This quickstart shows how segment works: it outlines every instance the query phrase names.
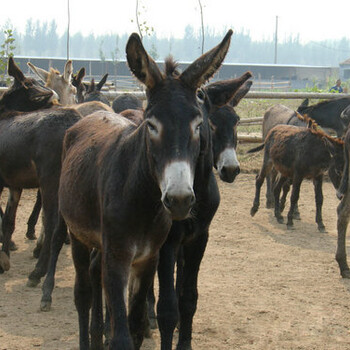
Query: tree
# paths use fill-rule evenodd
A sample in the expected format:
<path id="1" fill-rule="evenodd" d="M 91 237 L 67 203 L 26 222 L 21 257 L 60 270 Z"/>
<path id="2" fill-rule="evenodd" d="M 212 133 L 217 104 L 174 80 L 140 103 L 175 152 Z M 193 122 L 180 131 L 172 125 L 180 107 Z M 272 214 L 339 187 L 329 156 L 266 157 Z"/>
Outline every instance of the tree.
<path id="1" fill-rule="evenodd" d="M 5 37 L 4 41 L 1 46 L 0 57 L 0 76 L 1 84 L 9 85 L 10 81 L 10 78 L 5 79 L 6 72 L 8 59 L 10 56 L 13 56 L 13 52 L 16 48 L 14 44 L 13 30 L 11 29 L 7 29 L 5 30 L 4 31 Z"/>
<path id="2" fill-rule="evenodd" d="M 142 12 L 144 13 L 146 12 L 146 8 L 143 4 L 142 6 L 140 0 L 136 0 L 136 14 L 135 12 L 136 17 L 136 21 L 137 27 L 142 41 L 144 35 L 146 35 L 150 36 L 154 32 L 154 28 L 149 25 L 148 24 L 146 20 L 142 21 L 141 18 L 141 12 L 139 9 L 140 5 L 142 8 Z M 130 21 L 133 22 L 133 20 Z"/>

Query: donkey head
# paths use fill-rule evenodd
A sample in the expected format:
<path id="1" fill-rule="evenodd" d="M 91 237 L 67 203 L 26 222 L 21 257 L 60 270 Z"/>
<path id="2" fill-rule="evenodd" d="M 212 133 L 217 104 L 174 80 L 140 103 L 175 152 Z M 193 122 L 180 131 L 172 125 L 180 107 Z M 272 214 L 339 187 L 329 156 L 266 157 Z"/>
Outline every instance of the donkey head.
<path id="1" fill-rule="evenodd" d="M 196 166 L 200 152 L 201 144 L 200 132 L 203 121 L 203 115 L 200 103 L 197 97 L 197 89 L 211 77 L 219 68 L 228 50 L 232 33 L 231 29 L 220 44 L 194 61 L 184 72 L 180 74 L 175 63 L 170 58 L 166 61 L 165 72 L 161 73 L 154 60 L 148 55 L 143 46 L 140 37 L 136 34 L 132 34 L 128 41 L 126 49 L 128 63 L 131 70 L 138 79 L 146 85 L 148 103 L 144 114 L 145 122 L 140 126 L 144 128 L 149 162 L 161 192 L 161 199 L 164 206 L 171 214 L 174 220 L 181 220 L 187 217 L 195 201 L 193 186 Z"/>
<path id="2" fill-rule="evenodd" d="M 214 165 L 218 172 L 221 180 L 232 183 L 240 171 L 240 165 L 237 159 L 236 151 L 237 141 L 237 126 L 240 119 L 233 107 L 237 106 L 239 102 L 247 93 L 252 85 L 252 81 L 246 81 L 252 76 L 250 72 L 246 72 L 240 78 L 217 82 L 207 85 L 205 89 L 212 104 L 212 110 L 209 116 L 210 124 L 212 131 L 213 149 Z"/>
<path id="3" fill-rule="evenodd" d="M 87 89 L 86 94 L 84 98 L 84 102 L 93 101 L 100 101 L 108 105 L 110 105 L 108 99 L 100 93 L 103 86 L 106 82 L 108 76 L 108 72 L 107 75 L 106 73 L 98 84 L 95 84 L 94 78 L 92 78 L 91 82 Z"/>
<path id="4" fill-rule="evenodd" d="M 77 93 L 76 94 L 76 101 L 77 103 L 81 103 L 84 102 L 84 97 L 86 93 L 86 88 L 82 81 L 85 75 L 85 69 L 83 66 L 77 73 L 72 75 L 72 84 L 76 89 Z"/>
<path id="5" fill-rule="evenodd" d="M 65 65 L 64 72 L 61 76 L 60 72 L 52 68 L 51 67 L 49 72 L 43 69 L 39 68 L 35 66 L 29 62 L 27 63 L 30 69 L 41 79 L 45 82 L 46 86 L 52 89 L 58 94 L 59 98 L 59 102 L 63 105 L 67 105 L 74 104 L 75 100 L 76 88 L 72 85 L 71 78 L 72 72 L 73 70 L 72 61 L 68 60 Z"/>
<path id="6" fill-rule="evenodd" d="M 43 108 L 51 107 L 53 98 L 54 100 L 58 96 L 50 89 L 40 84 L 34 79 L 25 77 L 22 72 L 10 56 L 8 63 L 8 74 L 14 78 L 14 82 L 3 95 L 0 101 L 0 104 L 3 109 L 21 111 L 23 112 L 32 111 Z"/>

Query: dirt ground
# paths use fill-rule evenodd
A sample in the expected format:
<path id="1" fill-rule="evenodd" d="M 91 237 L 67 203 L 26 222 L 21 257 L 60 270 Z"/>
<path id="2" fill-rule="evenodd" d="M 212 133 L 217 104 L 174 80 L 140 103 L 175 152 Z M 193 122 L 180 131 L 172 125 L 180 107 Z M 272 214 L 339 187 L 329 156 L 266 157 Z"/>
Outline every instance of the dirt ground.
<path id="1" fill-rule="evenodd" d="M 276 222 L 270 209 L 266 209 L 264 199 L 259 211 L 253 219 L 249 215 L 254 193 L 254 174 L 240 174 L 234 184 L 219 183 L 221 194 L 221 205 L 212 223 L 209 242 L 201 268 L 199 282 L 199 302 L 193 328 L 193 350 L 218 349 L 222 350 L 243 349 L 302 349 L 333 350 L 350 349 L 350 281 L 341 278 L 334 257 L 336 246 L 336 207 L 338 203 L 331 183 L 324 183 L 324 220 L 328 233 L 319 233 L 314 222 L 315 211 L 313 187 L 311 182 L 303 182 L 300 203 L 303 220 L 295 222 L 295 230 L 287 230 L 286 226 Z M 53 299 L 53 309 L 45 314 L 39 311 L 41 288 L 26 288 L 27 275 L 33 269 L 35 261 L 31 254 L 35 244 L 24 238 L 27 219 L 35 198 L 35 191 L 26 191 L 20 204 L 14 238 L 20 249 L 11 255 L 11 270 L 0 276 L 0 350 L 55 349 L 78 350 L 78 322 L 73 300 L 74 270 L 72 266 L 69 246 L 65 246 L 60 256 Z M 153 339 L 144 341 L 143 350 L 159 349 L 159 332 L 154 330 Z"/>

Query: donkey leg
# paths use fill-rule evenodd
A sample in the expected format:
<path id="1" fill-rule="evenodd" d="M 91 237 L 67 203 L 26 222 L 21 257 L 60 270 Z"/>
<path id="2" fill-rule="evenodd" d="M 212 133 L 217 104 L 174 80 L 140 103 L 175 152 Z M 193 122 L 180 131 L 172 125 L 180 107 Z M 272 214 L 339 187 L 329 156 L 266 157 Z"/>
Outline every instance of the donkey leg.
<path id="1" fill-rule="evenodd" d="M 153 281 L 158 262 L 158 258 L 157 256 L 147 260 L 133 265 L 131 275 L 129 293 L 129 327 L 135 349 L 136 350 L 140 349 L 144 336 L 147 323 L 147 310 L 146 299 L 149 288 Z"/>
<path id="2" fill-rule="evenodd" d="M 346 233 L 350 217 L 350 193 L 346 192 L 340 203 L 337 208 L 338 219 L 337 220 L 337 228 L 338 234 L 336 256 L 336 260 L 339 266 L 341 275 L 344 278 L 350 278 L 350 270 L 347 262 L 346 245 Z"/>
<path id="3" fill-rule="evenodd" d="M 318 230 L 321 232 L 326 232 L 325 226 L 324 226 L 322 218 L 322 214 L 323 196 L 322 188 L 323 176 L 321 175 L 316 178 L 315 178 L 313 182 L 314 184 L 315 197 L 316 207 L 316 222 L 318 225 Z"/>
<path id="4" fill-rule="evenodd" d="M 303 179 L 302 177 L 298 176 L 294 176 L 293 181 L 292 189 L 291 200 L 290 208 L 288 214 L 287 229 L 292 229 L 294 225 L 293 222 L 293 217 L 296 205 L 297 205 L 299 197 L 301 184 Z"/>
<path id="5" fill-rule="evenodd" d="M 290 189 L 291 183 L 290 184 L 290 179 L 286 179 L 282 187 L 282 195 L 280 201 L 280 210 L 282 213 L 285 207 L 286 199 Z"/>
<path id="6" fill-rule="evenodd" d="M 76 272 L 74 290 L 74 299 L 76 308 L 78 313 L 79 327 L 79 350 L 89 350 L 89 312 L 92 300 L 92 295 L 90 279 L 89 275 L 90 253 L 89 249 L 79 241 L 72 235 L 71 237 L 73 262 Z"/>
<path id="7" fill-rule="evenodd" d="M 274 195 L 275 211 L 274 209 L 275 216 L 277 220 L 279 223 L 283 223 L 283 218 L 281 214 L 280 204 L 280 200 L 279 199 L 282 187 L 286 181 L 288 179 L 282 176 L 275 182 L 274 189 Z"/>
<path id="8" fill-rule="evenodd" d="M 111 249 L 104 249 L 102 256 L 103 265 L 102 274 L 103 283 L 110 320 L 111 332 L 109 344 L 109 349 L 134 349 L 133 342 L 129 331 L 126 307 L 126 294 L 132 259 L 131 252 L 128 254 L 129 249 L 120 245 L 118 247 L 118 251 Z M 110 248 L 114 246 L 112 242 L 108 241 L 106 243 Z"/>
<path id="9" fill-rule="evenodd" d="M 259 174 L 257 175 L 256 180 L 255 187 L 256 185 L 255 197 L 253 203 L 253 205 L 250 212 L 251 216 L 255 215 L 259 208 L 260 200 L 260 195 L 261 187 L 263 184 L 265 178 L 270 172 L 272 168 L 272 163 L 266 158 L 267 156 L 265 151 L 264 157 L 264 161 L 261 169 Z"/>
<path id="10" fill-rule="evenodd" d="M 157 305 L 157 315 L 158 325 L 161 337 L 161 350 L 168 350 L 172 349 L 173 334 L 178 321 L 178 305 L 177 298 L 174 286 L 174 270 L 176 255 L 176 250 L 180 243 L 177 239 L 178 236 L 176 228 L 179 223 L 173 222 L 173 225 L 166 241 L 160 250 L 159 257 L 158 271 L 159 289 L 159 297 Z"/>
<path id="11" fill-rule="evenodd" d="M 104 326 L 103 321 L 103 312 L 102 291 L 101 268 L 101 254 L 98 250 L 93 250 L 90 256 L 90 267 L 89 271 L 92 288 L 92 303 L 91 322 L 90 326 L 91 344 L 91 350 L 103 350 L 103 330 Z"/>
<path id="12" fill-rule="evenodd" d="M 56 268 L 57 260 L 67 234 L 67 227 L 61 215 L 59 215 L 58 222 L 53 235 L 51 243 L 48 270 L 45 280 L 42 287 L 42 294 L 41 303 L 40 307 L 41 311 L 48 311 L 51 309 L 52 297 L 52 293 L 54 286 L 55 280 L 54 280 Z"/>
<path id="13" fill-rule="evenodd" d="M 41 194 L 39 189 L 37 192 L 37 194 L 36 201 L 34 207 L 30 216 L 27 223 L 27 229 L 26 236 L 29 240 L 33 240 L 36 239 L 35 232 L 35 227 L 36 223 L 37 223 L 41 208 Z"/>
<path id="14" fill-rule="evenodd" d="M 176 350 L 191 350 L 192 328 L 193 318 L 197 307 L 198 293 L 197 285 L 199 269 L 206 247 L 208 239 L 208 229 L 207 229 L 190 242 L 184 246 L 184 257 L 183 278 L 181 291 L 179 301 L 180 325 L 179 332 L 179 338 Z"/>
<path id="15" fill-rule="evenodd" d="M 266 175 L 266 208 L 274 208 L 274 202 L 273 189 L 273 185 L 275 182 L 277 174 L 276 170 L 273 168 L 272 167 L 270 174 Z"/>
<path id="16" fill-rule="evenodd" d="M 155 311 L 155 300 L 154 285 L 154 281 L 153 281 L 149 289 L 147 296 L 147 307 L 148 313 L 149 325 L 150 329 L 154 329 L 158 328 L 157 327 L 157 322 L 156 318 L 157 318 Z M 147 337 L 150 337 L 150 330 L 149 331 L 148 333 L 146 330 Z"/>
<path id="17" fill-rule="evenodd" d="M 2 220 L 3 240 L 2 251 L 0 257 L 0 273 L 9 270 L 10 266 L 10 262 L 9 260 L 10 256 L 11 242 L 11 238 L 15 228 L 15 221 L 18 204 L 21 196 L 22 190 L 20 189 L 18 190 L 10 189 L 9 197 L 4 215 Z"/>
<path id="18" fill-rule="evenodd" d="M 51 243 L 53 232 L 58 221 L 58 204 L 56 182 L 52 181 L 54 185 L 46 186 L 41 188 L 44 227 L 45 231 L 43 244 L 40 253 L 38 260 L 34 269 L 30 274 L 28 278 L 27 286 L 34 287 L 40 283 L 41 278 L 45 275 L 47 271 L 50 254 L 51 247 Z"/>

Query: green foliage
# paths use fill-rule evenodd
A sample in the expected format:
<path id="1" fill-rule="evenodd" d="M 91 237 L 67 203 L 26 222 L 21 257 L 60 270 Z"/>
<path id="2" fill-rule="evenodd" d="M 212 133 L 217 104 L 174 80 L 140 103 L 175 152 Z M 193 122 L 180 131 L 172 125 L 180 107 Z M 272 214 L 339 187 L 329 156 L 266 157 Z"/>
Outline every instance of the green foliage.
<path id="1" fill-rule="evenodd" d="M 149 23 L 145 20 L 141 20 L 141 15 L 145 15 L 147 8 L 143 5 L 142 5 L 140 0 L 136 0 L 136 22 L 141 39 L 145 36 L 151 36 L 154 32 L 154 28 L 148 24 Z M 141 5 L 142 10 L 138 10 Z M 134 21 L 132 18 L 131 20 L 132 24 Z"/>
<path id="2" fill-rule="evenodd" d="M 15 40 L 13 36 L 13 30 L 11 29 L 7 29 L 3 31 L 3 32 L 5 36 L 4 42 L 1 44 L 0 49 L 1 47 L 0 54 L 0 78 L 1 82 L 6 82 L 6 86 L 10 84 L 10 78 L 5 79 L 7 67 L 8 57 L 13 56 L 13 52 L 16 48 L 14 44 Z"/>
<path id="3" fill-rule="evenodd" d="M 154 43 L 152 43 L 151 48 L 149 51 L 150 56 L 155 60 L 159 59 L 159 55 L 158 54 L 157 49 Z"/>

